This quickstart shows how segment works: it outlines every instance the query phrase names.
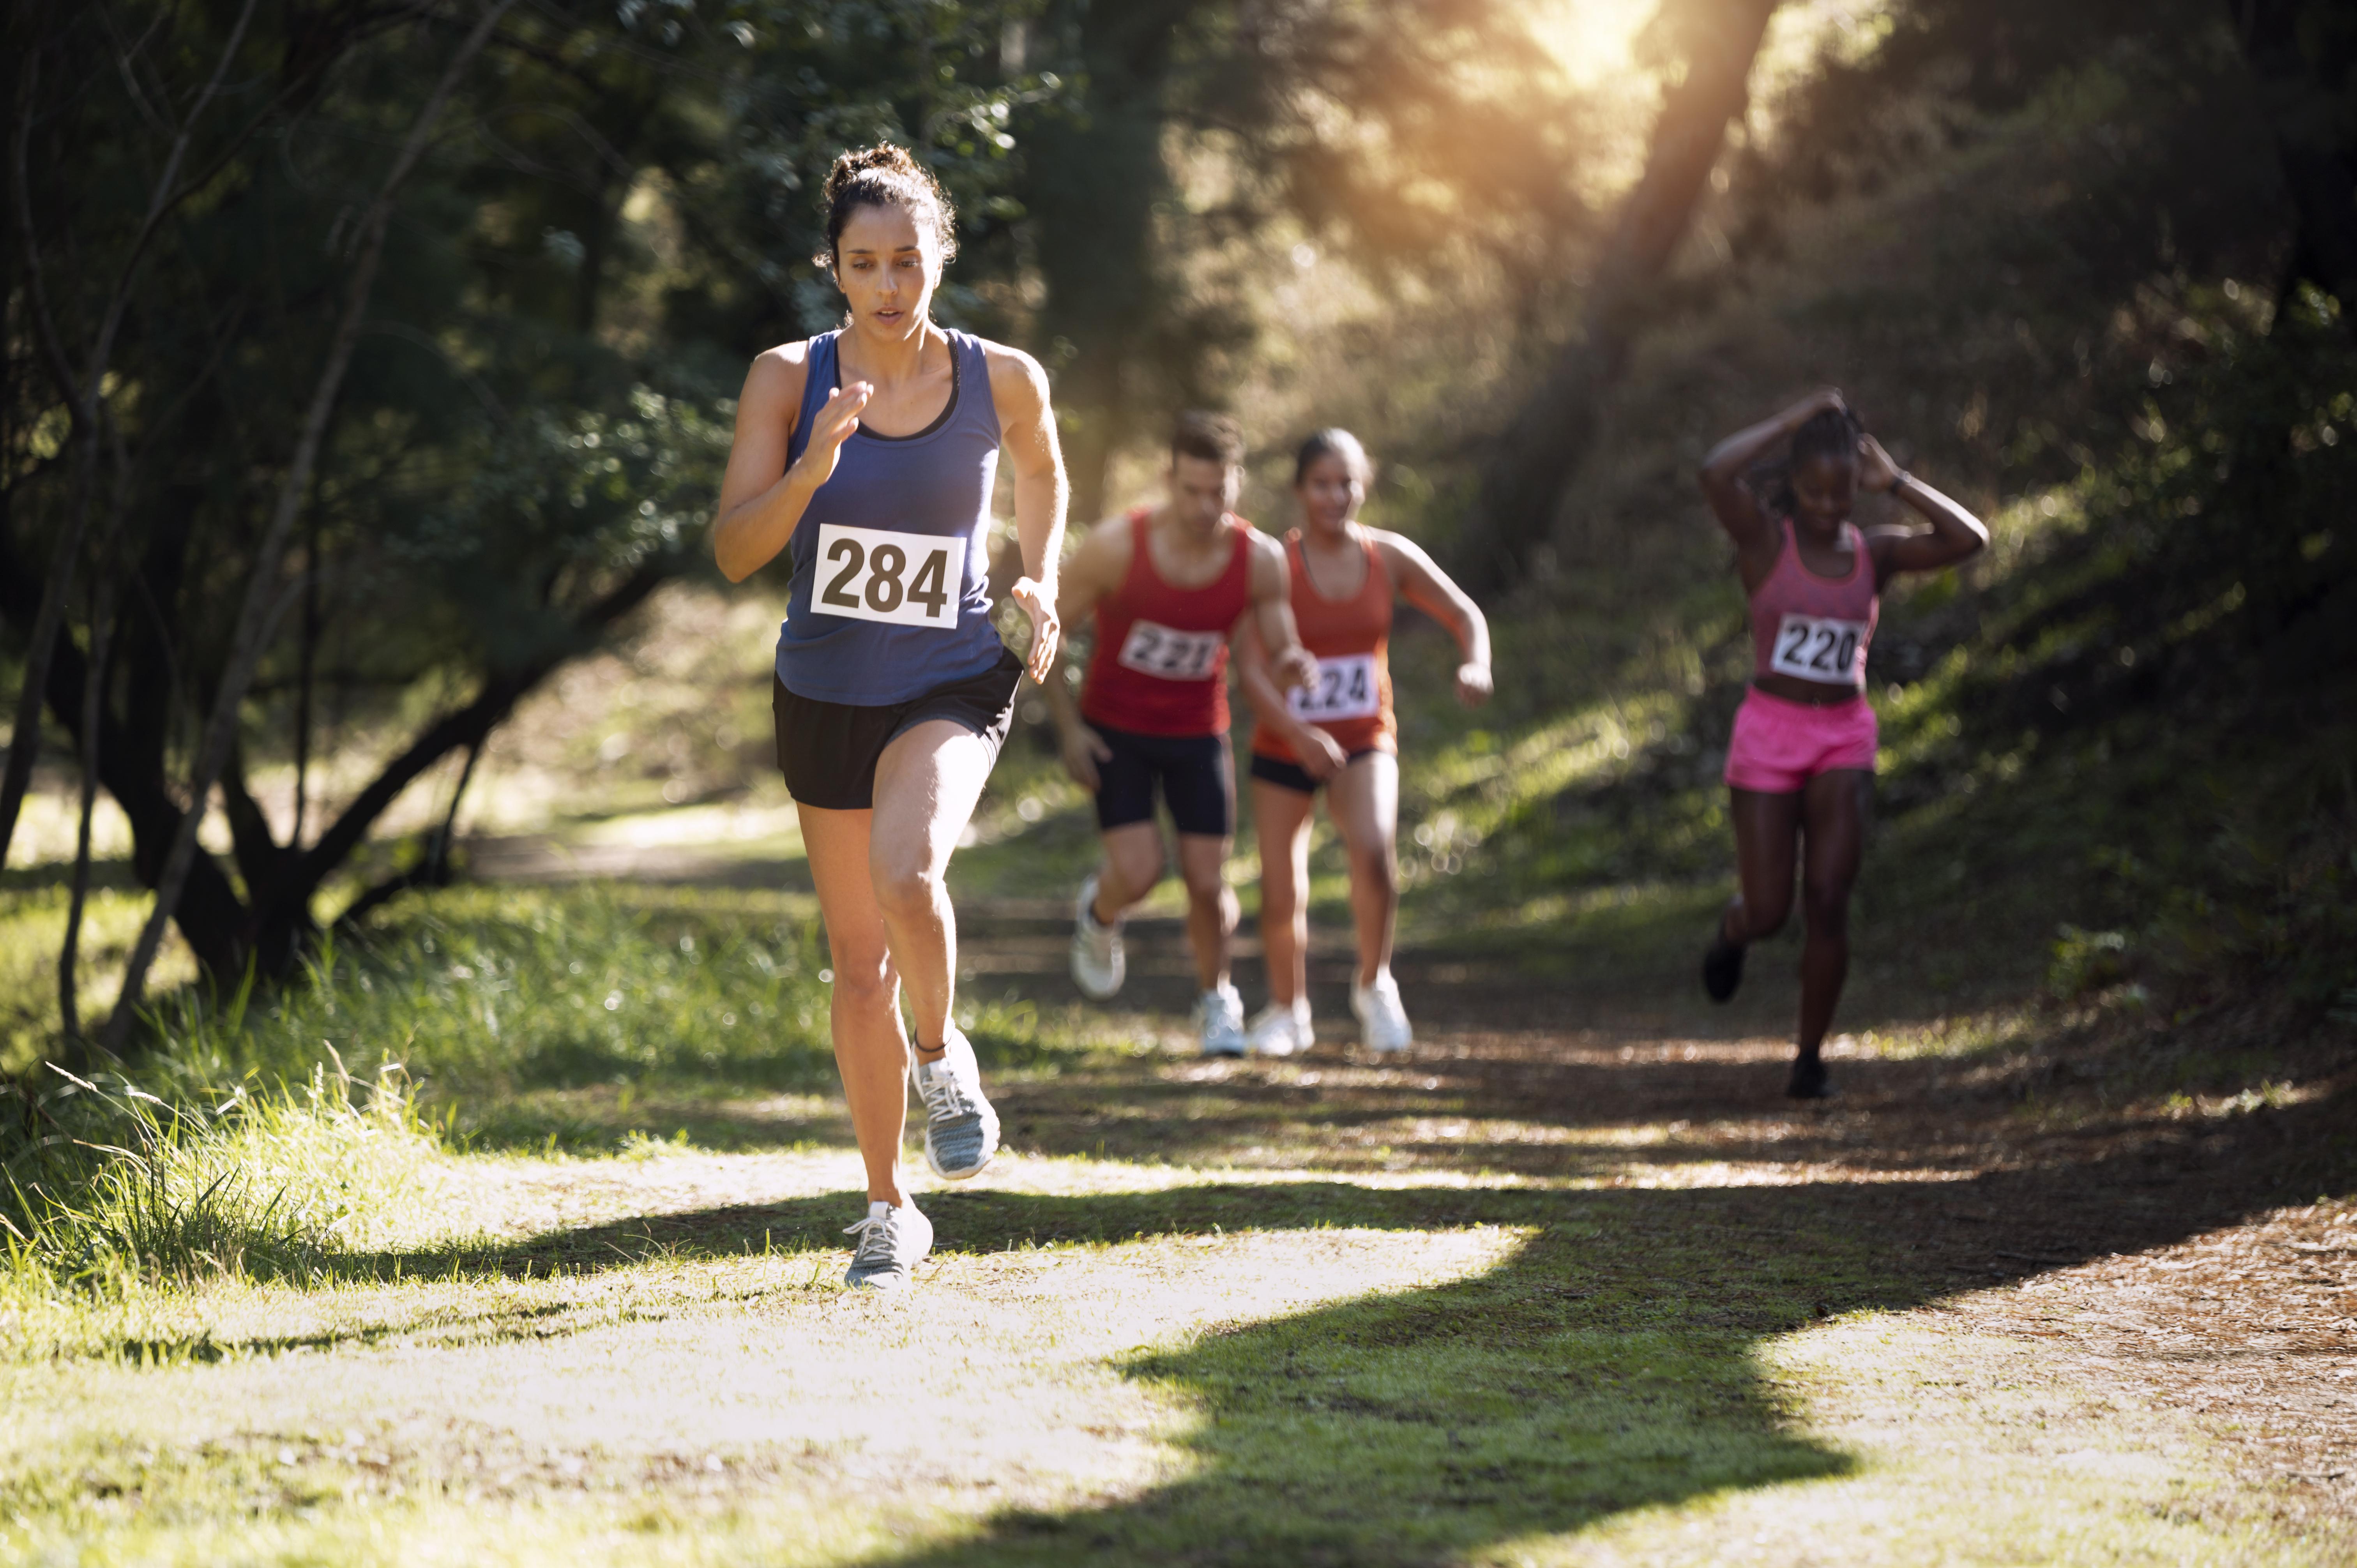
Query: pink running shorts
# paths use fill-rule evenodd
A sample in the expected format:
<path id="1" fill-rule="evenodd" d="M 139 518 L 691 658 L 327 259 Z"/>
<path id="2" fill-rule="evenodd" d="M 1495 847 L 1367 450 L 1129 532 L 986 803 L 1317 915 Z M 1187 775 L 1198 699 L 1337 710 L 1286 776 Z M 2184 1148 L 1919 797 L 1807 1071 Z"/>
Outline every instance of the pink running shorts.
<path id="1" fill-rule="evenodd" d="M 1862 695 L 1851 701 L 1822 706 L 1793 702 L 1752 688 L 1735 717 L 1724 778 L 1731 788 L 1772 794 L 1801 791 L 1809 779 L 1832 769 L 1874 769 L 1878 738 L 1878 719 L 1870 704 Z"/>

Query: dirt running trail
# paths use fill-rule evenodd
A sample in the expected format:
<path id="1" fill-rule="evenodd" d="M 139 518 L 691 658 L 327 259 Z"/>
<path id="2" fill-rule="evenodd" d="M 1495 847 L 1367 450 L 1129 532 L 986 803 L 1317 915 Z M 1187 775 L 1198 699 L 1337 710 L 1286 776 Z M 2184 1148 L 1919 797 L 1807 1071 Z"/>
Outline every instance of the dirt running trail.
<path id="1" fill-rule="evenodd" d="M 2288 1512 L 2357 1518 L 2357 1208 L 2312 1200 L 2323 1183 L 2348 1177 L 2351 1072 L 2310 1083 L 2273 1116 L 2194 1103 L 2191 1113 L 2033 1115 L 2023 1103 L 2072 1068 L 2038 1056 L 1872 1058 L 1844 1036 L 1830 1050 L 1840 1094 L 1825 1105 L 1795 1105 L 1778 1095 L 1791 1047 L 1770 1021 L 1790 1015 L 1790 983 L 1755 974 L 1746 1006 L 1706 1013 L 1535 977 L 1514 963 L 1403 950 L 1394 963 L 1416 1024 L 1419 1043 L 1403 1060 L 1376 1061 L 1358 1050 L 1346 997 L 1355 957 L 1337 933 L 1314 932 L 1309 981 L 1318 1043 L 1308 1055 L 1275 1062 L 1190 1059 L 1184 1021 L 1197 987 L 1178 919 L 1133 919 L 1126 933 L 1130 980 L 1115 1006 L 1177 1057 L 1116 1080 L 1011 1084 L 998 1098 L 1014 1138 L 1049 1152 L 1233 1165 L 1295 1165 L 1392 1177 L 1448 1173 L 1635 1187 L 1770 1187 L 1803 1191 L 1879 1190 L 1870 1218 L 1954 1294 L 1921 1310 L 1967 1332 L 2021 1335 L 2130 1397 L 2196 1412 L 2238 1453 L 2246 1479 L 2289 1492 Z M 962 972 L 986 993 L 1010 988 L 1046 1007 L 1079 1001 L 1065 970 L 1071 913 L 1060 900 L 972 899 L 962 903 Z M 1257 974 L 1258 947 L 1246 931 L 1236 943 L 1239 978 Z M 1802 1221 L 1857 1222 L 1854 1206 L 1835 1201 Z"/>
<path id="2" fill-rule="evenodd" d="M 1418 1031 L 1417 1045 L 1399 1059 L 1369 1060 L 1357 1050 L 1345 995 L 1352 960 L 1339 932 L 1317 932 L 1309 968 L 1318 1046 L 1288 1060 L 1212 1061 L 1192 1055 L 1185 1020 L 1197 989 L 1178 920 L 1142 917 L 1128 923 L 1129 983 L 1113 1008 L 1086 1010 L 1138 1042 L 1138 1053 L 1052 1074 L 1009 1074 L 993 1090 L 1016 1151 L 1271 1179 L 1308 1172 L 1366 1184 L 1727 1194 L 1728 1222 L 1792 1237 L 1869 1235 L 1891 1274 L 1915 1279 L 1913 1317 L 1945 1334 L 2007 1336 L 2128 1402 L 2190 1413 L 2286 1518 L 2357 1519 L 2357 1208 L 2316 1197 L 2349 1189 L 2356 1076 L 2340 1062 L 2267 1101 L 2105 1103 L 2095 1064 L 2037 1045 L 1890 1051 L 1839 1041 L 1829 1050 L 1841 1094 L 1823 1106 L 1781 1100 L 1792 985 L 1771 949 L 1735 1007 L 1717 1011 L 1682 995 L 1642 1001 L 1531 973 L 1505 959 L 1403 950 L 1394 965 Z M 960 897 L 961 981 L 970 995 L 1082 1009 L 1065 966 L 1071 916 L 1065 899 Z M 511 871 L 776 886 L 800 865 L 726 865 L 652 854 L 592 869 L 511 856 Z M 693 1222 L 653 1216 L 640 1226 L 649 1246 L 709 1240 Z M 1247 931 L 1238 941 L 1238 974 L 1256 1002 L 1257 949 Z"/>

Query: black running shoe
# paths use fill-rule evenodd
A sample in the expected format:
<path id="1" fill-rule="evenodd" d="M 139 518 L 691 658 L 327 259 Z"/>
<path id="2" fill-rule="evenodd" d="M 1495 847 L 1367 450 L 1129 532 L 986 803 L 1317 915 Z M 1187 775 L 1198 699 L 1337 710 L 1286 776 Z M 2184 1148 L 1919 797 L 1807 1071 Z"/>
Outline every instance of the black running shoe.
<path id="1" fill-rule="evenodd" d="M 1725 1003 L 1734 995 L 1740 984 L 1747 949 L 1743 946 L 1729 942 L 1721 935 L 1716 937 L 1705 953 L 1702 965 L 1703 984 L 1710 999 L 1717 1003 Z"/>
<path id="2" fill-rule="evenodd" d="M 1822 1059 L 1815 1057 L 1805 1057 L 1795 1059 L 1786 1090 L 1787 1096 L 1796 1100 L 1823 1100 L 1832 1098 L 1835 1092 L 1829 1084 L 1829 1075 Z"/>

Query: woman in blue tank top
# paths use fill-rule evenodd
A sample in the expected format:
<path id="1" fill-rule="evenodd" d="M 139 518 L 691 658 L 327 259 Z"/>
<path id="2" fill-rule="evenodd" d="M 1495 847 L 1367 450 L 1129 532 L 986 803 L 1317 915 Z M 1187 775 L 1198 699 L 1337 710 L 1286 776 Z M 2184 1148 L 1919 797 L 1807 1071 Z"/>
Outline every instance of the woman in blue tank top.
<path id="1" fill-rule="evenodd" d="M 742 392 L 714 538 L 719 566 L 735 582 L 788 553 L 792 575 L 772 682 L 779 761 L 796 805 L 833 956 L 833 1041 L 866 1171 L 869 1205 L 845 1283 L 886 1289 L 905 1284 L 931 1243 L 931 1228 L 901 1187 L 899 1156 L 910 1072 L 927 1108 L 927 1163 L 943 1178 L 971 1177 L 996 1154 L 999 1122 L 982 1090 L 973 1049 L 952 1021 L 956 937 L 944 870 L 1008 731 L 1019 678 L 1052 670 L 1060 639 L 1054 580 L 1068 497 L 1045 375 L 1028 354 L 933 325 L 929 302 L 955 248 L 953 212 L 938 185 L 902 148 L 882 145 L 838 157 L 825 185 L 829 270 L 850 306 L 843 328 L 759 355 Z M 1026 575 L 1011 589 L 1033 623 L 1028 657 L 1019 661 L 1003 646 L 989 613 L 986 539 L 1000 451 L 1012 467 L 1017 532 Z M 914 1017 L 913 1067 L 898 1002 L 905 985 Z"/>

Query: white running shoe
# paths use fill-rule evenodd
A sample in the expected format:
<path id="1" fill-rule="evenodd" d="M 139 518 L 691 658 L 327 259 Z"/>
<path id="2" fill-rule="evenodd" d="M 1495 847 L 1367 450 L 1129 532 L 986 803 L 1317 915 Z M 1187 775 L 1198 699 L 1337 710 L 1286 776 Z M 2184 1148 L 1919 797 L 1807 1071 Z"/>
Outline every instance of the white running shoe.
<path id="1" fill-rule="evenodd" d="M 1195 1011 L 1203 1055 L 1212 1057 L 1243 1057 L 1247 1051 L 1241 996 L 1232 983 L 1224 983 L 1201 994 Z"/>
<path id="2" fill-rule="evenodd" d="M 912 1057 L 913 1077 L 927 1111 L 925 1151 L 928 1165 L 935 1175 L 946 1180 L 966 1180 L 985 1168 L 998 1150 L 1000 1121 L 983 1091 L 974 1048 L 953 1024 L 947 1029 L 944 1056 L 931 1063 Z"/>
<path id="3" fill-rule="evenodd" d="M 1390 1053 L 1406 1050 L 1413 1042 L 1413 1031 L 1401 1001 L 1396 981 L 1386 968 L 1371 985 L 1351 985 L 1351 1008 L 1361 1023 L 1363 1047 L 1373 1052 Z"/>
<path id="4" fill-rule="evenodd" d="M 1272 1002 L 1253 1018 L 1247 1029 L 1247 1046 L 1254 1054 L 1272 1057 L 1283 1057 L 1308 1049 L 1313 1042 L 1311 1013 L 1306 997 L 1301 997 L 1289 1006 Z"/>
<path id="5" fill-rule="evenodd" d="M 1092 871 L 1082 886 L 1075 905 L 1075 923 L 1071 950 L 1071 971 L 1076 985 L 1090 998 L 1101 1001 L 1109 999 L 1121 990 L 1125 975 L 1125 961 L 1118 919 L 1110 925 L 1100 924 L 1092 914 L 1099 889 L 1099 875 Z"/>
<path id="6" fill-rule="evenodd" d="M 885 1201 L 872 1201 L 866 1218 L 845 1230 L 845 1234 L 859 1237 L 845 1281 L 846 1287 L 882 1290 L 902 1290 L 911 1283 L 913 1266 L 931 1251 L 934 1231 L 930 1220 L 910 1203 L 897 1208 Z"/>

